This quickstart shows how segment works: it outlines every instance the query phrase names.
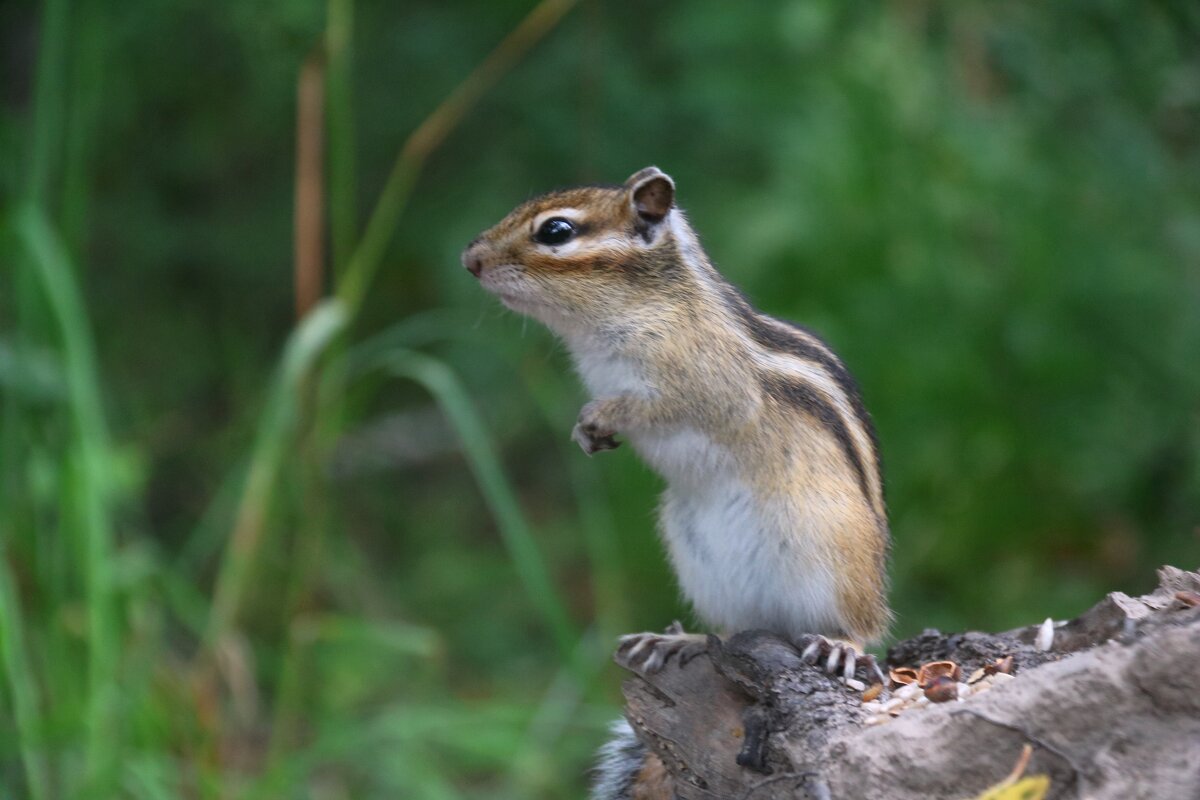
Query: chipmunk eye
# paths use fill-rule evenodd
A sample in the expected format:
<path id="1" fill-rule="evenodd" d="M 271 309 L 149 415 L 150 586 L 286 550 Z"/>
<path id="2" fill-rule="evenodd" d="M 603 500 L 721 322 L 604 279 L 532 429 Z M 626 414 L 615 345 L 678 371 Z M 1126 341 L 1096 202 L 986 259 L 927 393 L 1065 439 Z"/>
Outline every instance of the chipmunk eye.
<path id="1" fill-rule="evenodd" d="M 569 240 L 577 232 L 573 223 L 566 219 L 558 217 L 554 217 L 547 220 L 542 223 L 535 234 L 534 239 L 539 243 L 547 245 L 559 245 Z"/>

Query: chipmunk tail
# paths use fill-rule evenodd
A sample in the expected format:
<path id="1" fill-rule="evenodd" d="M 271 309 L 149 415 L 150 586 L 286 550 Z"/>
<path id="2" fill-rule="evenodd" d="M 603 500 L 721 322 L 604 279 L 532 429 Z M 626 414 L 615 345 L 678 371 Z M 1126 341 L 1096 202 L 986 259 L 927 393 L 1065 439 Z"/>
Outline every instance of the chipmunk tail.
<path id="1" fill-rule="evenodd" d="M 622 718 L 612 725 L 612 737 L 598 752 L 597 763 L 593 771 L 593 781 L 589 800 L 672 800 L 671 780 L 659 758 L 642 744 L 626 720 Z"/>

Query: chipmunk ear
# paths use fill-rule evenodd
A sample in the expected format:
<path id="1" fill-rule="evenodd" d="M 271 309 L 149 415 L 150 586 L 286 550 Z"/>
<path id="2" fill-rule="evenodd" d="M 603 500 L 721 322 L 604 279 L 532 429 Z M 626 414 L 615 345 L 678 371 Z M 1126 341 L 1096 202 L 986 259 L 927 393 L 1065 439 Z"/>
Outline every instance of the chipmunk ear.
<path id="1" fill-rule="evenodd" d="M 639 171 L 629 178 L 625 185 L 628 190 L 631 204 L 640 217 L 650 223 L 657 223 L 663 220 L 674 204 L 675 188 L 672 179 L 656 167 L 650 166 Z"/>

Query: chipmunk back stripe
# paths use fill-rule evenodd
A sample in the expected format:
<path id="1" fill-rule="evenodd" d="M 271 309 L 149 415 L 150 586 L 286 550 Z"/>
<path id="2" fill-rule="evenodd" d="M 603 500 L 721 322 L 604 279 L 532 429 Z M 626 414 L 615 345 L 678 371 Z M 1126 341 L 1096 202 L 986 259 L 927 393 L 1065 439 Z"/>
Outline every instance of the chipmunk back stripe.
<path id="1" fill-rule="evenodd" d="M 768 318 L 756 311 L 739 291 L 730 284 L 722 286 L 724 303 L 741 319 L 752 338 L 763 347 L 791 353 L 800 358 L 817 362 L 832 375 L 854 407 L 855 413 L 870 432 L 875 448 L 873 427 L 863 405 L 857 385 L 843 364 L 823 342 L 812 332 L 800 326 Z"/>
<path id="2" fill-rule="evenodd" d="M 808 381 L 775 373 L 766 373 L 759 378 L 765 393 L 777 400 L 802 409 L 818 420 L 835 438 L 856 475 L 864 498 L 870 506 L 874 508 L 866 471 L 850 434 L 840 414 Z"/>
<path id="3" fill-rule="evenodd" d="M 737 317 L 752 340 L 769 351 L 780 352 L 817 365 L 834 381 L 851 409 L 856 426 L 866 434 L 867 452 L 859 456 L 856 449 L 856 463 L 861 466 L 864 460 L 868 461 L 878 487 L 878 502 L 872 500 L 872 492 L 864 490 L 868 501 L 881 517 L 885 514 L 882 496 L 881 468 L 876 432 L 862 401 L 857 385 L 843 364 L 815 334 L 799 326 L 768 318 L 756 311 L 739 291 L 730 284 L 722 282 L 721 295 L 725 304 Z"/>
<path id="4" fill-rule="evenodd" d="M 755 361 L 769 374 L 779 375 L 784 380 L 803 383 L 817 396 L 823 399 L 837 415 L 853 446 L 859 462 L 864 469 L 868 490 L 864 497 L 881 520 L 886 517 L 886 511 L 883 500 L 881 474 L 873 457 L 873 439 L 839 384 L 820 363 L 800 358 L 793 353 L 761 348 L 754 356 Z"/>

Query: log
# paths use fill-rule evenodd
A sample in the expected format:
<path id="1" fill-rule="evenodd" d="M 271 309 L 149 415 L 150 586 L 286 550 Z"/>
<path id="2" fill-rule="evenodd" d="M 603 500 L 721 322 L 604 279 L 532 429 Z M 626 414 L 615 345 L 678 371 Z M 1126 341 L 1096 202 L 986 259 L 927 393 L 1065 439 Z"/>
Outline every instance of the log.
<path id="1" fill-rule="evenodd" d="M 662 796 L 691 800 L 768 800 L 772 798 L 885 798 L 889 800 L 972 799 L 1010 774 L 1027 744 L 1033 749 L 1025 774 L 1049 776 L 1048 798 L 1110 798 L 1200 799 L 1200 574 L 1164 566 L 1155 592 L 1136 599 L 1116 591 L 1074 620 L 1050 628 L 1037 625 L 996 634 L 974 632 L 947 634 L 930 629 L 889 649 L 885 670 L 943 661 L 955 662 L 968 689 L 952 687 L 948 702 L 922 701 L 920 689 L 891 688 L 891 710 L 802 661 L 793 644 L 763 631 L 742 632 L 724 640 L 709 636 L 707 653 L 682 664 L 673 659 L 657 674 L 635 674 L 625 682 L 626 717 L 639 739 L 662 763 L 647 762 L 660 774 Z M 1009 672 L 984 676 L 998 667 Z"/>

